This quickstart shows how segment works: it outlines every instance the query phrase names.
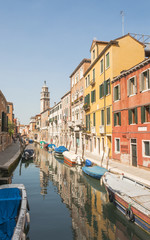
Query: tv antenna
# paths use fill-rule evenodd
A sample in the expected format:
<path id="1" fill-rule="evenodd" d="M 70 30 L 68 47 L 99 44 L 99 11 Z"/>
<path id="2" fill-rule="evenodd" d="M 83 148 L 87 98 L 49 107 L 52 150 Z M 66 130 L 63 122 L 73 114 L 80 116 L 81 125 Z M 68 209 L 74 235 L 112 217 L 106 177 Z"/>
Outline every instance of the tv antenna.
<path id="1" fill-rule="evenodd" d="M 120 11 L 120 13 L 122 17 L 122 36 L 124 36 L 124 11 Z"/>

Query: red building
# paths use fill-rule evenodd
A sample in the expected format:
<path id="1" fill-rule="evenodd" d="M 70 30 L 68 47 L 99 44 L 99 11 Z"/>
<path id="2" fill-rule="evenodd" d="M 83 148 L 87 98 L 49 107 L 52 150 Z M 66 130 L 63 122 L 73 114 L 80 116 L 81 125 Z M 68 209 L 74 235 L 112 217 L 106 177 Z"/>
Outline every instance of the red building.
<path id="1" fill-rule="evenodd" d="M 130 165 L 150 168 L 150 57 L 130 69 L 122 72 L 121 74 L 113 79 L 112 84 L 113 94 L 112 92 L 113 102 L 113 123 L 112 154 L 112 158 L 119 161 Z"/>

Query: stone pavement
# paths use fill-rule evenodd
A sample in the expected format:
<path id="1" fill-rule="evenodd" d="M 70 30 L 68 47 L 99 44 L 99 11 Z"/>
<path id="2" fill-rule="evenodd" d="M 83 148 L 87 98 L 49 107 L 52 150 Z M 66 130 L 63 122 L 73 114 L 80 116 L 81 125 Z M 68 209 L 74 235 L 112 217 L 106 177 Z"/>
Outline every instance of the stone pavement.
<path id="1" fill-rule="evenodd" d="M 108 170 L 114 173 L 123 174 L 127 177 L 134 179 L 134 180 L 142 183 L 149 186 L 150 188 L 150 170 L 146 170 L 138 167 L 134 167 L 132 166 L 126 165 L 117 161 L 111 160 L 109 160 L 108 165 Z M 100 156 L 95 155 L 90 152 L 85 151 L 84 156 L 85 159 L 88 159 L 95 164 L 101 166 Z M 102 167 L 107 167 L 106 161 L 104 161 L 102 165 Z M 78 153 L 81 157 L 82 156 L 82 152 L 78 150 L 77 155 Z M 75 148 L 71 148 L 71 151 L 75 152 Z"/>
<path id="2" fill-rule="evenodd" d="M 17 140 L 14 144 L 14 142 L 5 149 L 4 151 L 0 152 L 0 169 L 8 169 L 11 165 L 12 164 L 17 160 L 21 153 L 21 149 L 19 140 Z"/>

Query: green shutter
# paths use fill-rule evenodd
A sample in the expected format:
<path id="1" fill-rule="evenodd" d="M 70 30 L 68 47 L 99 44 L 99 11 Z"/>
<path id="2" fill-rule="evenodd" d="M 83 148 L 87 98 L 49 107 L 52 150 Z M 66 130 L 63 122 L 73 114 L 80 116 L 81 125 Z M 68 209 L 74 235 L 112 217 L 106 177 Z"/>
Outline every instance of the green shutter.
<path id="1" fill-rule="evenodd" d="M 116 113 L 114 113 L 114 126 L 116 126 L 116 119 L 117 121 L 116 117 Z"/>
<path id="2" fill-rule="evenodd" d="M 107 81 L 104 81 L 104 96 L 108 95 L 107 94 Z"/>
<path id="3" fill-rule="evenodd" d="M 135 122 L 137 125 L 138 121 L 137 108 L 135 108 Z"/>
<path id="4" fill-rule="evenodd" d="M 101 85 L 99 85 L 99 98 L 101 98 Z"/>
<path id="5" fill-rule="evenodd" d="M 128 113 L 129 126 L 132 122 L 132 112 L 129 108 Z"/>
<path id="6" fill-rule="evenodd" d="M 91 128 L 90 127 L 90 113 L 89 116 L 89 132 Z"/>
<path id="7" fill-rule="evenodd" d="M 93 101 L 93 91 L 91 91 L 91 104 Z"/>
<path id="8" fill-rule="evenodd" d="M 119 114 L 119 124 L 121 127 L 121 112 L 117 113 Z"/>
<path id="9" fill-rule="evenodd" d="M 93 94 L 93 99 L 94 97 L 93 102 L 97 101 L 96 100 L 96 91 L 94 89 Z"/>
<path id="10" fill-rule="evenodd" d="M 145 107 L 143 105 L 141 108 L 141 123 L 144 123 L 145 121 Z"/>

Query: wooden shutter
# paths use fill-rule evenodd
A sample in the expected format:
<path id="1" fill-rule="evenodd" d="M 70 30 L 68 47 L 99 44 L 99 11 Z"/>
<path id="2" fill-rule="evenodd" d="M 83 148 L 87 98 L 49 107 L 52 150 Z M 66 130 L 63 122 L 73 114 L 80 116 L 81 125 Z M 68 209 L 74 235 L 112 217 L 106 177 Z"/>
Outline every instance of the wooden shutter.
<path id="1" fill-rule="evenodd" d="M 137 125 L 138 121 L 137 108 L 135 108 L 135 122 Z"/>
<path id="2" fill-rule="evenodd" d="M 115 101 L 115 87 L 113 87 L 113 101 Z"/>
<path id="3" fill-rule="evenodd" d="M 129 126 L 132 122 L 132 110 L 129 109 L 128 112 L 128 116 Z"/>
<path id="4" fill-rule="evenodd" d="M 97 101 L 96 100 L 96 91 L 94 89 L 93 94 L 93 99 L 94 97 L 93 102 Z"/>
<path id="5" fill-rule="evenodd" d="M 111 89 L 110 78 L 108 82 L 108 87 L 109 91 L 108 94 L 111 94 Z"/>
<path id="6" fill-rule="evenodd" d="M 99 98 L 101 98 L 101 85 L 99 85 Z"/>
<path id="7" fill-rule="evenodd" d="M 116 119 L 117 121 L 116 117 L 116 113 L 114 113 L 114 126 L 116 126 Z"/>
<path id="8" fill-rule="evenodd" d="M 93 91 L 91 91 L 91 103 L 93 103 Z"/>
<path id="9" fill-rule="evenodd" d="M 90 113 L 89 116 L 89 132 L 91 128 L 90 127 Z"/>
<path id="10" fill-rule="evenodd" d="M 86 132 L 88 129 L 88 116 L 86 114 Z"/>
<path id="11" fill-rule="evenodd" d="M 141 108 L 141 123 L 144 123 L 145 121 L 145 107 L 143 105 Z"/>
<path id="12" fill-rule="evenodd" d="M 104 81 L 104 96 L 108 95 L 107 94 L 107 81 Z"/>
<path id="13" fill-rule="evenodd" d="M 117 113 L 119 114 L 119 124 L 121 127 L 121 112 Z"/>

